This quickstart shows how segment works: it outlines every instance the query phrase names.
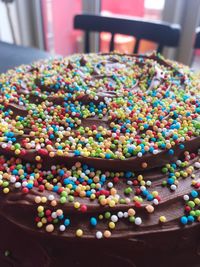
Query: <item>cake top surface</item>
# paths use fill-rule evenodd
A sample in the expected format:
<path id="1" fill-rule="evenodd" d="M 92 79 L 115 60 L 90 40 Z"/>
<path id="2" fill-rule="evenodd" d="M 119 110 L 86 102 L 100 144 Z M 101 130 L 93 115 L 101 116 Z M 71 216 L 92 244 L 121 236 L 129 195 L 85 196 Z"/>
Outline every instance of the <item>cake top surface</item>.
<path id="1" fill-rule="evenodd" d="M 200 180 L 200 160 L 199 156 L 200 140 L 200 94 L 199 81 L 196 75 L 186 67 L 166 60 L 159 55 L 129 55 L 113 53 L 109 54 L 98 54 L 76 55 L 67 58 L 53 59 L 19 67 L 0 75 L 0 181 L 0 214 L 24 229 L 35 231 L 36 226 L 40 232 L 46 231 L 63 238 L 80 237 L 91 238 L 126 237 L 131 238 L 149 233 L 176 230 L 180 228 L 180 224 L 185 225 L 196 223 L 200 220 L 199 198 Z"/>
<path id="2" fill-rule="evenodd" d="M 183 147 L 185 142 L 199 136 L 200 126 L 199 86 L 193 74 L 185 67 L 175 63 L 171 64 L 160 57 L 155 55 L 145 56 L 114 54 L 99 54 L 77 55 L 62 59 L 57 59 L 36 63 L 31 66 L 23 66 L 0 76 L 0 85 L 1 95 L 0 104 L 1 118 L 0 125 L 1 129 L 0 142 L 2 149 L 11 150 L 13 154 L 30 161 L 39 162 L 43 159 L 61 162 L 67 161 L 73 164 L 75 158 L 87 163 L 92 160 L 103 168 L 104 163 L 109 164 L 111 169 L 117 169 L 117 165 L 112 163 L 117 160 L 127 160 L 132 164 L 122 163 L 121 167 L 125 169 L 129 166 L 135 169 L 139 158 L 144 158 L 138 166 L 148 167 L 150 156 L 166 151 L 173 157 L 176 146 Z"/>

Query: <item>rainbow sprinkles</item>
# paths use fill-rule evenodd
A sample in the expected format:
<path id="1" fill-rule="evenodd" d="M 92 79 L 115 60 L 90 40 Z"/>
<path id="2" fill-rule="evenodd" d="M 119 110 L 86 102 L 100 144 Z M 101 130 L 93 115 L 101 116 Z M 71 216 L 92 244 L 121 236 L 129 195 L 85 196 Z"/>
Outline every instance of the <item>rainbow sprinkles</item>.
<path id="1" fill-rule="evenodd" d="M 138 235 L 151 230 L 162 231 L 165 224 L 165 230 L 170 229 L 171 222 L 176 221 L 175 228 L 200 222 L 200 176 L 199 172 L 200 166 L 200 84 L 197 76 L 186 67 L 174 62 L 167 61 L 160 55 L 131 55 L 113 53 L 109 54 L 88 54 L 37 62 L 30 66 L 21 66 L 0 76 L 0 173 L 1 201 L 7 201 L 12 195 L 27 200 L 24 217 L 16 219 L 16 223 L 23 224 L 29 228 L 69 237 L 94 238 L 100 239 L 113 237 Z M 169 211 L 169 207 L 163 204 L 174 198 L 173 211 Z M 4 216 L 9 219 L 13 216 L 11 208 Z M 32 224 L 26 217 L 33 217 Z M 181 203 L 177 196 L 182 197 Z"/>

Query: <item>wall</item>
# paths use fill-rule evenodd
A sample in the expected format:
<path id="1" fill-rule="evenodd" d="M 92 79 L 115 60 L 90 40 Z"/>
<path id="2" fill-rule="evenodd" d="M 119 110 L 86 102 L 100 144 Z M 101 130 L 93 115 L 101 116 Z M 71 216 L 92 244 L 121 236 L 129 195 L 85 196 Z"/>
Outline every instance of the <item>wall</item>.
<path id="1" fill-rule="evenodd" d="M 13 43 L 14 40 L 13 40 L 9 23 L 6 10 L 5 4 L 0 1 L 0 40 L 3 41 L 11 43 Z M 20 42 L 20 38 L 18 21 L 17 18 L 16 5 L 15 3 L 11 3 L 10 5 L 9 3 L 11 16 L 13 23 L 13 25 L 17 43 L 19 44 Z"/>
<path id="2" fill-rule="evenodd" d="M 44 27 L 45 43 L 47 50 L 59 54 L 64 55 L 71 54 L 77 51 L 77 44 L 76 39 L 79 33 L 73 29 L 73 18 L 75 14 L 82 13 L 82 0 L 42 0 L 42 10 Z"/>

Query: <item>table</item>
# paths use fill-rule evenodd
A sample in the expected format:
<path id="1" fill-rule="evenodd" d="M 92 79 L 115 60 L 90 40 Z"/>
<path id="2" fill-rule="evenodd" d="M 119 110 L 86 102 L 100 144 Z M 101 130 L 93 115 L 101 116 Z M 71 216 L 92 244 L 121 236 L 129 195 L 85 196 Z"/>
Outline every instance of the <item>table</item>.
<path id="1" fill-rule="evenodd" d="M 51 54 L 42 50 L 36 49 L 36 48 L 21 46 L 8 43 L 0 41 L 0 73 L 6 72 L 9 69 L 13 68 L 22 64 L 31 64 L 31 63 L 40 59 L 43 59 L 51 57 Z"/>

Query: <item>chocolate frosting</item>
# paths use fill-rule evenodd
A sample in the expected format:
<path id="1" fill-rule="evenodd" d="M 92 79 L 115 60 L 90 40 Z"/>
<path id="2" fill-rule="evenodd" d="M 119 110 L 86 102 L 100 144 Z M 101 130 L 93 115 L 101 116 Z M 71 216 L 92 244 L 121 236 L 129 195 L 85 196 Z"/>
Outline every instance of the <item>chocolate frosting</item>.
<path id="1" fill-rule="evenodd" d="M 200 146 L 199 118 L 200 110 L 198 82 L 195 76 L 186 67 L 165 60 L 159 56 L 153 55 L 146 56 L 114 54 L 103 54 L 75 55 L 69 58 L 36 63 L 32 66 L 24 66 L 0 76 L 0 87 L 1 91 L 0 144 L 1 163 L 0 172 L 2 190 L 0 194 L 0 231 L 1 235 L 0 250 L 0 266 L 13 266 L 18 267 L 39 266 L 57 267 L 66 265 L 73 266 L 142 266 L 152 265 L 159 266 L 198 266 L 200 251 L 199 217 L 189 212 L 198 210 L 198 196 L 200 185 L 200 159 L 198 150 Z M 100 170 L 99 177 L 106 176 L 105 180 L 95 192 L 96 196 L 94 200 L 87 196 L 83 197 L 75 192 L 73 201 L 61 202 L 61 193 L 67 186 L 60 172 L 64 167 L 65 172 L 75 170 L 77 162 L 81 166 L 89 165 L 93 171 Z M 44 211 L 50 210 L 51 214 L 61 210 L 64 217 L 70 218 L 72 224 L 64 231 L 60 231 L 56 221 L 51 232 L 42 227 L 37 227 L 39 206 L 43 207 Z M 117 192 L 114 197 L 125 200 L 114 205 L 101 205 L 100 194 L 112 199 L 111 182 Z M 29 179 L 14 173 L 17 163 L 25 166 L 22 173 L 28 173 L 28 177 L 33 176 L 33 186 L 29 188 Z M 106 211 L 118 218 L 114 229 L 110 230 L 108 226 L 110 219 L 106 218 Z M 180 219 L 185 216 L 193 216 L 194 220 L 185 225 L 181 224 Z M 96 154 L 90 151 L 101 149 L 105 140 L 111 144 L 104 151 Z M 97 231 L 100 235 L 109 229 L 112 234 L 108 237 L 98 238 Z M 61 191 L 49 190 L 47 183 L 54 187 L 60 185 Z M 183 200 L 184 195 L 196 203 L 195 208 L 191 208 L 192 203 Z M 90 223 L 90 218 L 98 218 L 98 224 L 94 227 Z M 128 212 L 134 212 L 134 224 L 128 218 Z M 137 115 L 140 109 L 142 115 L 144 105 L 146 119 Z M 80 238 L 75 235 L 78 228 L 84 233 Z M 93 136 L 92 150 L 90 150 L 89 136 Z M 137 113 L 130 115 L 138 101 Z M 139 145 L 146 142 L 146 148 L 142 147 L 137 151 Z M 148 190 L 149 199 L 141 192 Z M 61 127 L 58 134 L 53 130 L 57 127 Z M 81 207 L 87 207 L 86 213 L 81 211 Z M 80 209 L 74 207 L 75 203 L 79 203 Z M 137 218 L 142 219 L 142 223 L 136 223 Z M 153 212 L 148 211 L 149 206 L 154 208 Z M 127 144 L 122 138 L 127 135 Z M 43 174 L 41 181 L 37 174 Z M 8 193 L 4 191 L 5 187 L 10 189 Z M 53 196 L 55 207 L 50 200 Z M 66 151 L 62 143 L 69 147 Z M 54 177 L 47 178 L 50 172 Z M 82 186 L 89 186 L 86 181 Z M 18 179 L 12 182 L 13 176 Z M 161 171 L 166 167 L 169 171 Z M 125 191 L 131 186 L 131 191 Z M 39 196 L 40 204 L 36 202 Z M 172 184 L 171 177 L 175 180 Z M 40 202 L 45 197 L 46 201 Z M 17 182 L 21 184 L 19 189 Z"/>

